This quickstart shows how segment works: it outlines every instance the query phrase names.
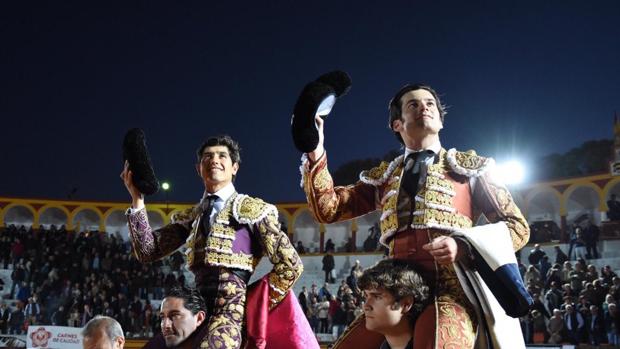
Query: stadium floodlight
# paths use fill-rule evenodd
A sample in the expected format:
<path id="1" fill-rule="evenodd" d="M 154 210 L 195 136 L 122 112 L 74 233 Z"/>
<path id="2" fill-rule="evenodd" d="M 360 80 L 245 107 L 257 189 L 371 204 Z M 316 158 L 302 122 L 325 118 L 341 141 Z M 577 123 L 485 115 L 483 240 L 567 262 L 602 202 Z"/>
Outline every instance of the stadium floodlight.
<path id="1" fill-rule="evenodd" d="M 494 175 L 501 182 L 508 185 L 514 185 L 522 183 L 525 177 L 525 170 L 523 164 L 516 160 L 511 160 L 504 163 L 497 164 Z"/>
<path id="2" fill-rule="evenodd" d="M 163 189 L 165 197 L 166 207 L 166 211 L 170 210 L 169 209 L 168 192 L 169 191 L 171 187 L 169 182 L 165 181 L 161 183 L 161 188 Z"/>

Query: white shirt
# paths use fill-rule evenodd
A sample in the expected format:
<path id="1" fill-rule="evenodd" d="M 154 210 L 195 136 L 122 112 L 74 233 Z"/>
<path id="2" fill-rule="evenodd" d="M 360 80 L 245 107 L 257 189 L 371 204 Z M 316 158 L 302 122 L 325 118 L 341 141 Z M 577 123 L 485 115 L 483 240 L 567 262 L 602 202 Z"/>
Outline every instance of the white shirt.
<path id="1" fill-rule="evenodd" d="M 409 155 L 413 153 L 418 153 L 423 151 L 428 150 L 432 151 L 435 155 L 438 155 L 441 149 L 441 144 L 439 140 L 425 149 L 421 149 L 415 150 L 405 147 L 404 160 Z M 428 157 L 425 161 L 425 166 L 421 166 L 419 178 L 418 182 L 418 186 L 422 185 L 426 181 L 427 169 L 428 166 L 433 164 L 434 157 Z"/>
<path id="2" fill-rule="evenodd" d="M 216 195 L 217 197 L 213 204 L 213 209 L 210 216 L 210 223 L 213 223 L 216 215 L 223 209 L 226 202 L 235 192 L 235 188 L 232 182 L 227 185 L 218 191 L 214 193 L 209 193 L 205 191 L 201 200 L 200 205 L 204 208 L 206 208 L 207 204 L 206 200 L 207 196 L 212 195 Z"/>
<path id="3" fill-rule="evenodd" d="M 425 150 L 429 150 L 433 151 L 436 155 L 438 155 L 441 149 L 441 145 L 440 141 L 437 141 L 429 146 L 428 148 L 424 149 L 419 149 L 415 150 L 405 147 L 405 151 L 404 158 L 406 159 L 409 154 L 413 153 L 417 153 Z M 426 164 L 429 165 L 433 163 L 433 158 L 430 158 L 426 159 Z"/>

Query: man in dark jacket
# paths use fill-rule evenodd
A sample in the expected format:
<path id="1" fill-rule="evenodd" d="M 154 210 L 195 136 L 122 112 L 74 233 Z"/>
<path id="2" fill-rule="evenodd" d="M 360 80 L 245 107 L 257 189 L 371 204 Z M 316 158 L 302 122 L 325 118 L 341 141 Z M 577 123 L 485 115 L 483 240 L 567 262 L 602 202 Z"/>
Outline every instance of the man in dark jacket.
<path id="1" fill-rule="evenodd" d="M 600 343 L 605 341 L 606 334 L 605 327 L 605 322 L 603 316 L 599 311 L 599 309 L 595 304 L 590 307 L 590 315 L 588 319 L 588 325 L 587 327 L 589 339 L 591 344 L 597 347 L 601 344 Z"/>
<path id="2" fill-rule="evenodd" d="M 335 261 L 331 251 L 327 251 L 322 260 L 322 265 L 323 263 L 322 269 L 325 273 L 325 283 L 332 283 L 336 281 L 331 277 L 331 273 L 335 266 Z"/>
<path id="3" fill-rule="evenodd" d="M 8 324 L 8 322 L 11 312 L 6 303 L 2 303 L 0 307 L 0 332 L 3 334 L 7 334 Z"/>

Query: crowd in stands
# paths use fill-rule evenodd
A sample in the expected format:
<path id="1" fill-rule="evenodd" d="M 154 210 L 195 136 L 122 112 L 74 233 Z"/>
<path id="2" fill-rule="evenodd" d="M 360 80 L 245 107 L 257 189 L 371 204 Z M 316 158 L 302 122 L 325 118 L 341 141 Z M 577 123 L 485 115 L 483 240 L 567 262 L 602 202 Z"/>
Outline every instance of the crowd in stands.
<path id="1" fill-rule="evenodd" d="M 81 327 L 96 315 L 110 316 L 118 320 L 127 336 L 151 336 L 159 331 L 158 310 L 151 307 L 151 299 L 161 299 L 165 288 L 177 284 L 185 285 L 182 269 L 184 257 L 178 252 L 163 261 L 147 264 L 140 263 L 133 257 L 129 243 L 114 235 L 96 232 L 81 233 L 66 231 L 64 227 L 34 230 L 22 227 L 9 226 L 0 231 L 0 268 L 11 270 L 12 283 L 0 306 L 0 332 L 4 334 L 23 334 L 29 325 L 42 324 Z M 607 342 L 620 348 L 620 279 L 608 264 L 599 270 L 585 260 L 598 258 L 598 251 L 586 242 L 580 243 L 584 230 L 595 231 L 589 225 L 573 231 L 568 255 L 557 245 L 554 256 L 548 255 L 537 245 L 518 254 L 519 266 L 526 286 L 535 301 L 530 313 L 520 319 L 526 343 L 589 343 L 595 345 Z M 356 282 L 364 270 L 359 261 L 351 268 L 347 278 L 334 285 L 333 243 L 326 241 L 324 262 L 325 282 L 322 287 L 312 284 L 310 288 L 303 287 L 298 299 L 315 333 L 333 334 L 335 339 L 363 310 L 364 298 Z"/>
<path id="2" fill-rule="evenodd" d="M 331 334 L 336 338 L 340 335 L 349 324 L 359 315 L 363 313 L 363 307 L 364 301 L 362 293 L 358 286 L 357 281 L 362 274 L 364 270 L 358 259 L 351 268 L 350 272 L 346 279 L 341 281 L 336 290 L 336 285 L 330 285 L 333 279 L 326 283 L 320 288 L 314 283 L 309 290 L 304 285 L 298 296 L 299 302 L 307 317 L 311 327 L 315 333 Z"/>
<path id="3" fill-rule="evenodd" d="M 520 319 L 522 330 L 526 343 L 549 344 L 567 343 L 576 344 L 585 343 L 597 346 L 604 342 L 614 346 L 620 346 L 620 311 L 618 307 L 620 299 L 620 279 L 608 264 L 599 270 L 593 265 L 586 262 L 585 256 L 590 259 L 596 256 L 585 253 L 583 257 L 577 253 L 576 259 L 568 259 L 574 255 L 572 250 L 568 255 L 557 246 L 555 248 L 555 256 L 548 256 L 537 243 L 530 251 L 522 251 L 524 256 L 526 252 L 528 265 L 518 262 L 526 286 L 535 303 L 528 314 Z"/>
<path id="4" fill-rule="evenodd" d="M 342 252 L 375 252 L 377 251 L 386 252 L 385 246 L 384 246 L 379 243 L 380 233 L 379 223 L 376 223 L 368 229 L 368 235 L 363 242 L 361 250 L 357 247 L 354 240 L 350 237 L 340 248 L 336 248 L 335 242 L 328 238 L 324 245 L 323 251 Z M 300 255 L 314 252 L 309 250 L 304 246 L 302 241 L 297 241 L 295 245 L 296 250 Z"/>
<path id="5" fill-rule="evenodd" d="M 138 262 L 130 251 L 130 244 L 117 236 L 99 232 L 77 233 L 60 228 L 40 229 L 35 230 L 21 227 L 10 226 L 0 231 L 0 267 L 11 270 L 12 287 L 0 306 L 0 333 L 19 334 L 25 333 L 29 325 L 39 324 L 81 327 L 97 314 L 116 318 L 128 335 L 150 335 L 159 332 L 158 311 L 151 306 L 151 299 L 161 299 L 165 288 L 175 284 L 185 284 L 185 278 L 181 270 L 184 260 L 179 252 L 162 261 L 146 265 Z"/>

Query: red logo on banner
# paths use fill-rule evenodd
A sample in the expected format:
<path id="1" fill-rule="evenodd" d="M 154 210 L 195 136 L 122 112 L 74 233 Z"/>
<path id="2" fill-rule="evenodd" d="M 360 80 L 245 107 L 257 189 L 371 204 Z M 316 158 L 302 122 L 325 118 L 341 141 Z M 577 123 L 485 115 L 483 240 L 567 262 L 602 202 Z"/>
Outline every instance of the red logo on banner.
<path id="1" fill-rule="evenodd" d="M 48 339 L 49 340 L 51 336 L 51 332 L 45 330 L 45 328 L 41 327 L 40 327 L 30 335 L 32 342 L 33 347 L 47 347 L 48 343 Z"/>

